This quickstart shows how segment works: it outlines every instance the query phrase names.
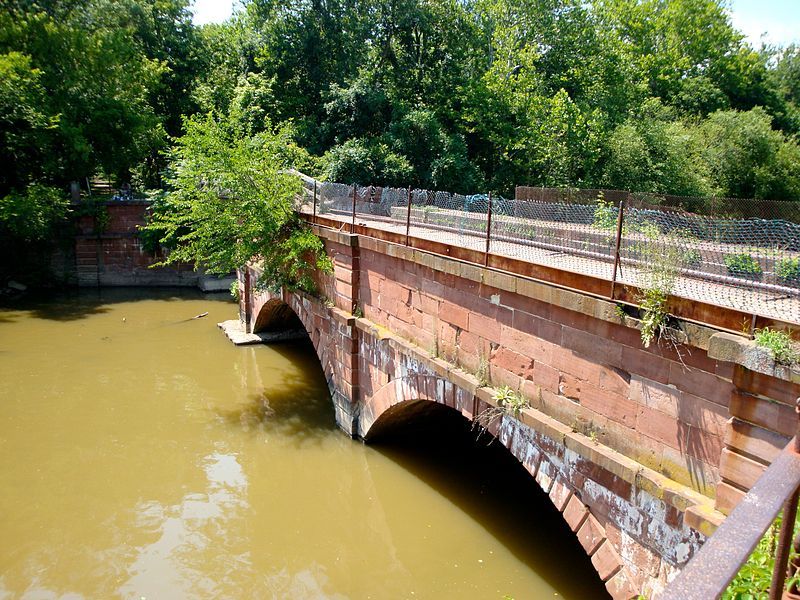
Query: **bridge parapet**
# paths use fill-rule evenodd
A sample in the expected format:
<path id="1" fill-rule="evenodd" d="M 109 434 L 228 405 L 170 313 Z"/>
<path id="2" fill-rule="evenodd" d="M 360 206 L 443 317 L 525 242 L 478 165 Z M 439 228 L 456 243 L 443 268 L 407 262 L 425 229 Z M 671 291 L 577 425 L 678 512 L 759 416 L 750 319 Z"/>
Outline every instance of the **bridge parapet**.
<path id="1" fill-rule="evenodd" d="M 789 439 L 784 419 L 800 389 L 787 373 L 759 372 L 719 349 L 727 344 L 718 330 L 687 322 L 680 323 L 681 344 L 642 348 L 636 321 L 620 313 L 615 304 L 587 294 L 381 240 L 316 227 L 334 263 L 334 274 L 319 277 L 320 298 L 299 294 L 257 292 L 249 283 L 259 272 L 252 266 L 242 272 L 242 314 L 250 328 L 268 326 L 275 306 L 286 305 L 297 314 L 313 341 L 331 390 L 340 426 L 350 435 L 367 439 L 384 427 L 396 426 L 431 404 L 445 405 L 471 421 L 495 405 L 495 390 L 505 385 L 526 398 L 531 406 L 516 416 L 506 414 L 488 424 L 489 432 L 499 438 L 538 481 L 576 533 L 614 598 L 657 594 L 694 554 Z"/>

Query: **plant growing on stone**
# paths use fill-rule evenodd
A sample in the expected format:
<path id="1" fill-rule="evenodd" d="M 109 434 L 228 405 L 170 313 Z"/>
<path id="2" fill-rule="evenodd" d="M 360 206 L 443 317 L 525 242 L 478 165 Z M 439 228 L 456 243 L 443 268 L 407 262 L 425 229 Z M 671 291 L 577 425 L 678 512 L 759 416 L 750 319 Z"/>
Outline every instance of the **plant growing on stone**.
<path id="1" fill-rule="evenodd" d="M 494 391 L 493 399 L 498 405 L 489 407 L 477 415 L 476 414 L 475 423 L 485 429 L 488 428 L 491 423 L 505 415 L 517 417 L 525 408 L 530 408 L 530 404 L 528 400 L 507 386 L 504 386 Z"/>
<path id="2" fill-rule="evenodd" d="M 798 352 L 788 332 L 775 330 L 767 327 L 756 331 L 754 336 L 757 346 L 768 349 L 776 363 L 789 366 L 796 364 L 800 361 L 800 352 Z"/>
<path id="3" fill-rule="evenodd" d="M 511 414 L 516 417 L 525 408 L 529 407 L 529 404 L 525 398 L 507 386 L 503 386 L 495 392 L 494 399 L 505 414 Z"/>
<path id="4" fill-rule="evenodd" d="M 485 387 L 489 385 L 490 381 L 490 372 L 489 363 L 484 351 L 480 349 L 479 354 L 479 360 L 478 369 L 476 373 L 476 378 L 480 387 Z"/>
<path id="5" fill-rule="evenodd" d="M 668 315 L 666 305 L 669 296 L 673 289 L 680 267 L 678 252 L 675 244 L 659 242 L 660 229 L 650 228 L 644 232 L 647 241 L 639 245 L 644 259 L 643 264 L 640 270 L 639 283 L 640 292 L 637 300 L 639 304 L 641 313 L 641 337 L 644 347 L 649 347 L 653 340 L 660 338 L 666 327 Z"/>

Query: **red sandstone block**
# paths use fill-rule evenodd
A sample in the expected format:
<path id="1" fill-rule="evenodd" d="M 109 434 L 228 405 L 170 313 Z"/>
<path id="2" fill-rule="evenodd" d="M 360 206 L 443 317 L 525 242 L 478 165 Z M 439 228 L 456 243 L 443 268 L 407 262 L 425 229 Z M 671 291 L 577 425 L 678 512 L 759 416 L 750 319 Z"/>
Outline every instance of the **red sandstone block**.
<path id="1" fill-rule="evenodd" d="M 655 440 L 676 449 L 685 448 L 688 441 L 689 426 L 682 424 L 673 417 L 659 411 L 646 406 L 639 405 L 637 414 L 637 418 L 635 426 L 638 432 Z"/>
<path id="2" fill-rule="evenodd" d="M 508 292 L 500 292 L 501 295 L 500 304 L 514 310 L 516 316 L 516 312 L 522 312 L 539 317 L 546 320 L 550 318 L 550 304 L 520 294 Z"/>
<path id="3" fill-rule="evenodd" d="M 724 362 L 720 361 L 716 361 L 716 367 L 714 371 L 716 375 L 729 381 L 732 381 L 734 377 L 735 367 L 734 363 Z"/>
<path id="4" fill-rule="evenodd" d="M 586 520 L 577 533 L 578 539 L 586 552 L 590 556 L 597 550 L 599 546 L 606 538 L 604 529 L 599 522 L 593 515 L 589 514 Z"/>
<path id="5" fill-rule="evenodd" d="M 719 405 L 688 393 L 683 393 L 679 404 L 678 417 L 679 420 L 692 426 L 705 431 L 715 436 L 720 437 L 724 436 L 727 426 L 727 421 L 729 417 L 729 410 Z"/>
<path id="6" fill-rule="evenodd" d="M 734 375 L 733 382 L 735 386 L 744 391 L 756 395 L 760 395 L 788 405 L 793 407 L 796 398 L 800 396 L 800 385 L 789 383 L 771 376 L 755 372 L 748 370 L 741 366 L 737 366 L 734 371 Z"/>
<path id="7" fill-rule="evenodd" d="M 729 421 L 724 440 L 725 445 L 757 459 L 765 464 L 770 464 L 788 442 L 789 438 L 734 418 Z"/>
<path id="8" fill-rule="evenodd" d="M 473 312 L 469 312 L 468 325 L 467 329 L 471 332 L 493 342 L 500 343 L 501 335 L 501 323 L 496 319 L 487 318 L 486 316 Z"/>
<path id="9" fill-rule="evenodd" d="M 671 366 L 669 383 L 684 391 L 688 392 L 725 407 L 729 406 L 731 396 L 734 389 L 732 384 L 709 373 L 693 368 L 688 368 L 674 362 Z"/>
<path id="10" fill-rule="evenodd" d="M 631 581 L 630 575 L 626 569 L 620 569 L 617 573 L 610 578 L 605 584 L 608 592 L 614 600 L 631 600 L 640 597 L 637 586 Z"/>
<path id="11" fill-rule="evenodd" d="M 679 406 L 681 402 L 682 392 L 673 386 L 661 384 L 635 375 L 632 375 L 629 391 L 629 398 L 634 401 L 677 419 L 679 412 Z"/>
<path id="12" fill-rule="evenodd" d="M 481 360 L 478 354 L 462 350 L 464 349 L 458 347 L 456 354 L 456 362 L 465 372 L 476 373 L 481 366 Z"/>
<path id="13" fill-rule="evenodd" d="M 533 360 L 517 353 L 504 347 L 500 347 L 493 352 L 490 360 L 491 364 L 497 367 L 519 376 L 524 379 L 532 379 Z"/>
<path id="14" fill-rule="evenodd" d="M 595 320 L 588 316 L 582 313 L 566 309 L 555 304 L 551 306 L 551 320 L 565 326 L 580 330 L 587 330 L 590 326 L 590 322 Z M 554 298 L 554 301 L 558 302 L 559 298 Z M 569 292 L 560 292 L 565 293 L 569 294 Z"/>
<path id="15" fill-rule="evenodd" d="M 579 401 L 581 396 L 581 380 L 573 376 L 566 373 L 561 373 L 559 379 L 558 389 L 557 393 L 560 395 L 575 401 Z"/>
<path id="16" fill-rule="evenodd" d="M 478 358 L 482 357 L 488 360 L 489 356 L 490 345 L 487 341 L 475 334 L 468 331 L 460 331 L 458 337 L 459 348 L 465 352 L 475 354 Z"/>
<path id="17" fill-rule="evenodd" d="M 387 279 L 383 281 L 381 288 L 381 299 L 386 298 L 405 304 L 410 304 L 410 296 L 411 290 L 404 286 L 398 284 L 391 280 Z"/>
<path id="18" fill-rule="evenodd" d="M 698 459 L 714 467 L 718 467 L 723 444 L 722 438 L 718 436 L 696 427 L 689 427 L 686 439 L 686 444 L 683 450 L 690 456 Z"/>
<path id="19" fill-rule="evenodd" d="M 538 385 L 554 393 L 559 393 L 559 372 L 550 366 L 540 361 L 536 361 L 534 364 L 533 375 L 533 381 Z"/>
<path id="20" fill-rule="evenodd" d="M 634 373 L 651 380 L 662 383 L 668 383 L 672 362 L 643 350 L 624 346 L 622 349 L 622 363 L 629 372 Z"/>
<path id="21" fill-rule="evenodd" d="M 353 271 L 348 268 L 343 267 L 335 264 L 334 269 L 334 275 L 337 280 L 344 282 L 348 284 L 352 284 L 354 280 Z"/>
<path id="22" fill-rule="evenodd" d="M 455 408 L 460 411 L 465 418 L 472 420 L 476 412 L 476 397 L 463 389 L 457 387 L 455 390 Z"/>
<path id="23" fill-rule="evenodd" d="M 786 404 L 757 397 L 735 389 L 731 398 L 730 413 L 740 419 L 779 433 L 782 435 L 791 437 L 795 434 L 796 420 L 793 408 Z"/>
<path id="24" fill-rule="evenodd" d="M 636 422 L 638 410 L 638 405 L 624 397 L 601 389 L 589 383 L 582 384 L 582 391 L 580 401 L 582 405 L 603 415 L 614 421 L 630 427 L 634 427 Z"/>
<path id="25" fill-rule="evenodd" d="M 438 314 L 440 319 L 456 326 L 464 330 L 468 330 L 468 325 L 469 311 L 448 301 L 444 301 L 440 304 Z"/>
<path id="26" fill-rule="evenodd" d="M 577 496 L 572 495 L 563 511 L 564 518 L 574 533 L 578 531 L 585 521 L 589 514 L 588 508 L 583 504 Z"/>
<path id="27" fill-rule="evenodd" d="M 725 480 L 745 489 L 750 489 L 767 468 L 766 466 L 762 464 L 730 450 L 726 448 L 721 451 L 719 468 L 720 476 Z"/>
<path id="28" fill-rule="evenodd" d="M 554 482 L 549 492 L 549 496 L 555 507 L 561 512 L 565 511 L 566 506 L 572 495 L 572 491 L 568 485 L 559 477 Z"/>
<path id="29" fill-rule="evenodd" d="M 553 352 L 557 347 L 550 343 L 534 336 L 502 324 L 500 327 L 500 339 L 499 344 L 504 347 L 509 348 L 522 355 L 549 365 L 553 362 Z"/>
<path id="30" fill-rule="evenodd" d="M 339 280 L 335 280 L 335 293 L 343 298 L 352 299 L 354 290 L 352 286 L 343 282 Z"/>
<path id="31" fill-rule="evenodd" d="M 575 351 L 580 355 L 600 364 L 606 364 L 618 367 L 622 365 L 622 346 L 609 342 L 604 339 L 581 330 L 565 327 L 562 331 L 562 345 Z"/>
<path id="32" fill-rule="evenodd" d="M 598 365 L 597 365 L 574 354 L 571 350 L 564 348 L 555 348 L 553 351 L 553 357 L 551 365 L 563 373 L 568 373 L 583 381 L 586 381 L 597 385 L 599 381 Z"/>
<path id="33" fill-rule="evenodd" d="M 555 469 L 552 464 L 547 460 L 542 459 L 539 463 L 535 478 L 542 490 L 546 493 L 548 493 L 552 487 L 556 473 Z"/>
<path id="34" fill-rule="evenodd" d="M 512 321 L 509 325 L 517 330 L 537 337 L 555 344 L 560 345 L 562 340 L 562 327 L 560 324 L 534 314 L 520 310 L 515 310 L 512 317 Z"/>
<path id="35" fill-rule="evenodd" d="M 622 563 L 617 553 L 607 539 L 605 542 L 601 543 L 596 552 L 592 555 L 591 560 L 598 574 L 603 581 L 607 581 L 622 568 Z"/>
<path id="36" fill-rule="evenodd" d="M 365 272 L 365 276 L 361 278 L 361 283 L 367 287 L 371 291 L 377 294 L 380 290 L 380 288 L 385 278 L 382 273 L 377 272 L 375 271 L 369 270 Z"/>
<path id="37" fill-rule="evenodd" d="M 724 482 L 721 482 L 717 485 L 715 501 L 715 508 L 719 511 L 728 516 L 745 495 L 746 493 Z"/>
<path id="38" fill-rule="evenodd" d="M 516 374 L 501 368 L 493 364 L 490 364 L 490 382 L 492 386 L 497 387 L 507 386 L 516 392 L 521 389 L 523 379 Z"/>
<path id="39" fill-rule="evenodd" d="M 599 378 L 599 386 L 602 388 L 628 398 L 631 378 L 630 373 L 616 368 L 600 366 L 598 372 Z"/>

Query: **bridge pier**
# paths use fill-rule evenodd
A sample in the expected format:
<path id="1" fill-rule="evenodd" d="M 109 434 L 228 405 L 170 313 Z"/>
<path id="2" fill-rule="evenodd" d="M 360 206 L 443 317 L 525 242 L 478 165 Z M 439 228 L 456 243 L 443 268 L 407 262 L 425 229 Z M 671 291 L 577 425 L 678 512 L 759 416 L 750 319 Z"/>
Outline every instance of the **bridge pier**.
<path id="1" fill-rule="evenodd" d="M 760 372 L 724 349 L 736 344 L 717 331 L 690 322 L 680 325 L 689 351 L 680 353 L 670 346 L 642 347 L 636 322 L 620 315 L 613 303 L 544 283 L 376 239 L 316 227 L 334 264 L 333 274 L 318 277 L 319 296 L 256 290 L 257 265 L 250 265 L 240 272 L 240 314 L 250 330 L 275 326 L 290 307 L 308 332 L 328 382 L 339 427 L 352 437 L 368 440 L 386 427 L 398 427 L 410 419 L 424 418 L 426 405 L 443 405 L 472 421 L 487 415 L 495 416 L 482 424 L 518 459 L 547 493 L 583 546 L 613 598 L 657 597 L 712 533 L 788 439 L 782 417 L 800 389 L 788 376 Z M 495 392 L 504 385 L 525 398 L 531 406 L 514 415 L 498 410 Z"/>

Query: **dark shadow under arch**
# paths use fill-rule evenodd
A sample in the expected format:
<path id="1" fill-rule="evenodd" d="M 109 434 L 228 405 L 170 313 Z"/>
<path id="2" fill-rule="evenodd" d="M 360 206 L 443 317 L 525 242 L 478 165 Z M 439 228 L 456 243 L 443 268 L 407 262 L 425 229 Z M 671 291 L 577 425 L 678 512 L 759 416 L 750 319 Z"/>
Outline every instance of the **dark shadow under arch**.
<path id="1" fill-rule="evenodd" d="M 521 561 L 537 572 L 563 595 L 576 598 L 609 598 L 608 593 L 586 553 L 560 513 L 536 481 L 506 447 L 493 437 L 479 431 L 457 411 L 444 405 L 424 400 L 412 400 L 398 403 L 386 410 L 371 427 L 366 441 L 374 448 L 421 479 L 479 522 Z"/>
<path id="2" fill-rule="evenodd" d="M 290 306 L 280 299 L 272 298 L 267 301 L 262 307 L 257 315 L 253 325 L 253 333 L 293 331 L 298 331 L 306 329 L 298 316 Z"/>

